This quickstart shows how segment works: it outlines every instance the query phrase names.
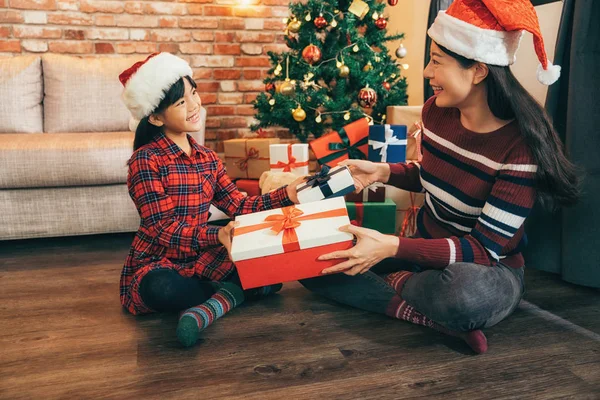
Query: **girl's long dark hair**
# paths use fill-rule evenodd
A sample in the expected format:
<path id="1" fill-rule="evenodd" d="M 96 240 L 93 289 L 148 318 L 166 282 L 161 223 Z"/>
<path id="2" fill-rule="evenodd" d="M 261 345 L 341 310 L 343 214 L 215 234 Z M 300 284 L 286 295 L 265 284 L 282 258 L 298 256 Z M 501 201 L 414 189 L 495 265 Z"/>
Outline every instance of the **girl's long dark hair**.
<path id="1" fill-rule="evenodd" d="M 136 129 L 133 147 L 134 151 L 143 146 L 151 142 L 158 134 L 162 132 L 163 127 L 157 127 L 149 122 L 149 116 L 146 116 L 141 120 Z M 169 88 L 164 97 L 152 114 L 159 114 L 184 96 L 185 91 L 184 78 L 181 78 Z M 194 80 L 189 76 L 184 76 L 192 86 L 194 89 L 197 86 Z"/>
<path id="2" fill-rule="evenodd" d="M 497 118 L 505 120 L 515 119 L 538 167 L 536 175 L 536 187 L 539 202 L 546 208 L 551 210 L 560 205 L 574 205 L 580 196 L 580 173 L 577 167 L 568 160 L 563 151 L 563 145 L 544 109 L 526 90 L 515 77 L 509 67 L 487 65 L 489 70 L 486 81 L 488 104 L 492 112 Z M 456 59 L 463 68 L 469 68 L 478 62 L 457 54 L 437 44 L 443 52 Z"/>

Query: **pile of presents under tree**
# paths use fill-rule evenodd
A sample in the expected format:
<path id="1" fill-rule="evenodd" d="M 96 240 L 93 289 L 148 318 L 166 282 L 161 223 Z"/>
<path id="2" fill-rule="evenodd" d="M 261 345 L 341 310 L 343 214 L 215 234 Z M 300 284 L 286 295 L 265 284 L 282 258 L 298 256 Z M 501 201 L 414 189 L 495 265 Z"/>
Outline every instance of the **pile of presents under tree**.
<path id="1" fill-rule="evenodd" d="M 248 288 L 317 276 L 336 261 L 325 262 L 315 260 L 319 255 L 353 246 L 352 234 L 339 231 L 339 227 L 350 223 L 387 234 L 410 236 L 415 229 L 417 211 L 423 200 L 422 194 L 412 193 L 383 184 L 375 184 L 356 194 L 350 170 L 344 166 L 337 166 L 339 162 L 349 158 L 391 163 L 420 161 L 422 129 L 420 118 L 421 107 L 391 106 L 387 108 L 387 125 L 370 125 L 367 118 L 357 120 L 311 141 L 307 144 L 262 136 L 224 141 L 224 159 L 228 176 L 234 180 L 240 191 L 253 195 L 259 195 L 278 188 L 264 183 L 291 181 L 296 176 L 310 176 L 297 189 L 300 203 L 294 206 L 235 217 L 239 224 L 234 233 L 231 255 L 237 267 L 244 287 Z M 212 205 L 209 224 L 223 225 L 228 222 L 227 217 Z"/>

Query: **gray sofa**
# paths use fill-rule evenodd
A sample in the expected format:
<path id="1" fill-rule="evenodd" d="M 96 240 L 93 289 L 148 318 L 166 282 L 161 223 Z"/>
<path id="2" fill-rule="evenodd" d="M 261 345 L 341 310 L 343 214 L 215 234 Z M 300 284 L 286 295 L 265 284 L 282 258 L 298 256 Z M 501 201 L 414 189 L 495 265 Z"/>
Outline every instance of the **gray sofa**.
<path id="1" fill-rule="evenodd" d="M 91 58 L 46 54 L 42 56 L 22 56 L 0 59 L 0 182 L 0 240 L 136 231 L 139 225 L 139 217 L 126 188 L 127 162 L 132 152 L 133 133 L 128 131 L 129 113 L 120 100 L 121 86 L 117 74 L 143 57 Z M 204 143 L 204 130 L 191 134 L 200 143 Z M 202 109 L 202 120 L 206 119 L 206 111 Z"/>

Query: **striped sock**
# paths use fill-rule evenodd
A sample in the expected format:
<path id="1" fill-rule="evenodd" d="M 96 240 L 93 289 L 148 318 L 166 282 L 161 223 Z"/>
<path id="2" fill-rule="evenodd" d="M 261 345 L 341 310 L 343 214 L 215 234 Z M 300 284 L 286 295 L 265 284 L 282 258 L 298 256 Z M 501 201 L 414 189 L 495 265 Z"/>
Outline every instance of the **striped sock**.
<path id="1" fill-rule="evenodd" d="M 177 336 L 180 342 L 186 347 L 193 346 L 196 342 L 201 331 L 205 329 L 216 320 L 221 317 L 244 301 L 244 294 L 240 287 L 230 282 L 227 282 L 222 284 L 218 290 L 210 299 L 199 305 L 188 309 L 183 312 L 180 317 L 177 328 Z"/>
<path id="2" fill-rule="evenodd" d="M 388 275 L 385 279 L 396 291 L 398 295 L 394 297 L 387 307 L 386 314 L 394 318 L 403 320 L 411 323 L 428 327 L 447 335 L 463 339 L 469 346 L 474 351 L 479 354 L 487 352 L 487 339 L 481 330 L 477 330 L 466 332 L 455 331 L 447 328 L 435 322 L 419 312 L 409 305 L 400 297 L 401 292 L 406 282 L 413 274 L 413 272 L 403 271 Z"/>
<path id="3" fill-rule="evenodd" d="M 284 286 L 280 283 L 278 284 L 271 285 L 250 289 L 244 291 L 244 295 L 247 300 L 257 300 L 278 292 Z"/>

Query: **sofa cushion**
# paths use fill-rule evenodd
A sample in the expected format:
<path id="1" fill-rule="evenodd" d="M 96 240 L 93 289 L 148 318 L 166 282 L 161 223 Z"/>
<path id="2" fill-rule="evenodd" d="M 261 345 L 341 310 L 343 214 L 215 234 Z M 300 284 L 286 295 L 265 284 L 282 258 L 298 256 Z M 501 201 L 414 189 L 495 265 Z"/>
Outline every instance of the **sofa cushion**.
<path id="1" fill-rule="evenodd" d="M 83 58 L 54 54 L 44 54 L 42 59 L 44 78 L 44 131 L 49 133 L 66 132 L 99 132 L 122 131 L 128 130 L 130 114 L 121 99 L 121 95 L 123 88 L 118 78 L 119 74 L 134 63 L 144 58 L 143 56 L 112 58 L 107 57 L 93 58 Z"/>
<path id="2" fill-rule="evenodd" d="M 46 134 L 0 134 L 0 189 L 19 188 L 75 186 L 80 186 L 125 183 L 127 175 L 127 162 L 132 153 L 133 132 L 102 132 L 98 133 L 68 133 Z"/>
<path id="3" fill-rule="evenodd" d="M 43 122 L 42 99 L 43 92 L 41 60 L 39 56 L 31 56 L 27 55 L 0 59 L 0 133 L 11 133 L 15 132 L 30 133 L 43 132 Z"/>

